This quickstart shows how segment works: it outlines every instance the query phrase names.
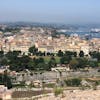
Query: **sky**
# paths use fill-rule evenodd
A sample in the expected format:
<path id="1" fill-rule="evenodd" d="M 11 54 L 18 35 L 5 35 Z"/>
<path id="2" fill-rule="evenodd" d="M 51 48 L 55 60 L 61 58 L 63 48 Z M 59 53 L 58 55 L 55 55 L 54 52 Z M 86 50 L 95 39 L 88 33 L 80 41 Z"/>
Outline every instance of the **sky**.
<path id="1" fill-rule="evenodd" d="M 18 21 L 35 22 L 52 23 L 76 24 L 82 24 L 100 23 L 100 0 L 0 0 L 0 22 L 14 22 Z"/>

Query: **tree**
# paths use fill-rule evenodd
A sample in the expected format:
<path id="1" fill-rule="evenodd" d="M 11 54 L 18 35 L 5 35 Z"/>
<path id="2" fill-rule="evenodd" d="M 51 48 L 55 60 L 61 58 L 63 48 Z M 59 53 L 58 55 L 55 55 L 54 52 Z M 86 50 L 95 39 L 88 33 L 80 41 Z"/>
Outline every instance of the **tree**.
<path id="1" fill-rule="evenodd" d="M 47 52 L 47 56 L 50 56 L 52 54 L 49 52 Z"/>
<path id="2" fill-rule="evenodd" d="M 1 65 L 3 66 L 8 65 L 8 59 L 4 57 L 3 57 L 0 62 Z"/>
<path id="3" fill-rule="evenodd" d="M 14 54 L 12 55 L 19 56 L 21 53 L 21 51 L 16 51 L 15 49 L 12 53 Z"/>
<path id="4" fill-rule="evenodd" d="M 94 52 L 89 52 L 89 55 L 93 58 L 97 58 L 98 61 L 100 61 L 100 53 L 96 51 L 92 51 Z"/>
<path id="5" fill-rule="evenodd" d="M 10 51 L 6 53 L 8 54 L 4 55 L 9 58 L 18 57 L 21 53 L 21 51 L 19 51 L 13 50 L 15 51 Z"/>
<path id="6" fill-rule="evenodd" d="M 16 59 L 19 53 L 16 52 L 18 51 L 12 51 L 14 52 L 10 51 L 6 53 L 8 54 L 4 55 L 10 60 L 12 60 Z"/>
<path id="7" fill-rule="evenodd" d="M 40 57 L 38 60 L 39 63 L 44 63 L 44 58 Z"/>
<path id="8" fill-rule="evenodd" d="M 84 58 L 77 58 L 78 62 L 79 62 L 77 67 L 80 68 L 85 68 L 88 64 L 88 59 Z"/>
<path id="9" fill-rule="evenodd" d="M 81 51 L 80 50 L 79 57 L 84 57 L 84 53 L 85 52 Z"/>
<path id="10" fill-rule="evenodd" d="M 49 68 L 51 69 L 51 68 L 56 66 L 56 61 L 54 57 L 51 57 L 51 58 L 48 64 Z"/>
<path id="11" fill-rule="evenodd" d="M 4 55 L 4 51 L 2 49 L 0 52 L 0 57 L 3 57 Z"/>
<path id="12" fill-rule="evenodd" d="M 39 58 L 36 59 L 36 58 L 33 59 L 36 65 L 40 63 L 44 63 L 44 58 L 41 57 Z"/>
<path id="13" fill-rule="evenodd" d="M 36 54 L 36 56 L 45 56 L 45 52 L 38 51 Z"/>
<path id="14" fill-rule="evenodd" d="M 28 69 L 31 70 L 35 70 L 35 66 L 36 68 L 35 63 L 33 60 L 32 61 L 31 59 L 28 63 Z"/>
<path id="15" fill-rule="evenodd" d="M 60 63 L 63 64 L 68 64 L 70 62 L 71 58 L 71 56 L 64 56 L 60 58 Z"/>
<path id="16" fill-rule="evenodd" d="M 54 89 L 54 94 L 56 97 L 61 94 L 63 95 L 63 88 L 58 87 Z"/>
<path id="17" fill-rule="evenodd" d="M 76 70 L 79 63 L 77 59 L 73 59 L 70 61 L 70 65 L 72 69 Z"/>
<path id="18" fill-rule="evenodd" d="M 73 52 L 73 56 L 76 57 L 77 57 L 77 52 Z"/>
<path id="19" fill-rule="evenodd" d="M 89 66 L 94 68 L 98 66 L 98 65 L 97 61 L 88 61 L 88 64 Z"/>
<path id="20" fill-rule="evenodd" d="M 63 53 L 60 49 L 57 54 L 60 58 L 61 57 L 63 56 Z"/>
<path id="21" fill-rule="evenodd" d="M 4 74 L 1 74 L 0 77 L 0 84 L 3 84 L 8 87 L 8 89 L 12 88 L 12 85 L 10 76 L 9 76 L 7 71 L 4 71 Z"/>
<path id="22" fill-rule="evenodd" d="M 81 85 L 81 81 L 83 81 L 79 78 L 71 78 L 73 79 L 64 80 L 67 86 L 72 86 L 73 88 L 73 86 L 77 87 Z"/>
<path id="23" fill-rule="evenodd" d="M 72 56 L 70 57 L 74 56 L 74 52 L 70 51 L 65 51 L 64 57 L 65 56 Z"/>
<path id="24" fill-rule="evenodd" d="M 47 64 L 43 63 L 39 63 L 36 67 L 35 69 L 38 71 L 43 70 L 48 70 Z"/>
<path id="25" fill-rule="evenodd" d="M 29 52 L 34 55 L 36 55 L 38 53 L 38 49 L 34 46 L 33 46 L 29 48 Z"/>
<path id="26" fill-rule="evenodd" d="M 28 65 L 31 59 L 30 57 L 26 56 L 21 56 L 23 57 L 19 58 L 20 60 L 19 64 L 20 62 L 20 67 L 22 68 L 22 70 L 27 69 L 28 69 Z"/>
<path id="27" fill-rule="evenodd" d="M 21 71 L 25 69 L 30 69 L 29 64 L 29 63 L 31 60 L 31 58 L 27 56 L 21 56 L 23 57 L 18 57 L 15 59 L 10 60 L 9 64 L 10 66 L 10 70 L 19 71 Z"/>

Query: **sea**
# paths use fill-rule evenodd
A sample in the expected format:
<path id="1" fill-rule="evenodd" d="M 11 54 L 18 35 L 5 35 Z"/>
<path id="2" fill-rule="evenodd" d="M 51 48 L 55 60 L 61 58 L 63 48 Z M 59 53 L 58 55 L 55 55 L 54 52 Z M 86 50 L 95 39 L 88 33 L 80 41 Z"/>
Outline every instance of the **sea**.
<path id="1" fill-rule="evenodd" d="M 80 31 L 76 31 L 72 32 L 66 32 L 65 34 L 71 35 L 74 34 L 72 35 L 77 34 L 82 38 L 82 37 L 85 38 L 83 37 L 96 38 L 100 38 L 100 33 L 92 32 L 94 33 L 90 32 L 86 32 L 84 31 L 78 32 Z"/>
<path id="2" fill-rule="evenodd" d="M 91 32 L 90 29 L 91 31 L 91 27 L 81 27 L 77 30 L 75 30 L 68 32 L 64 33 L 69 35 L 73 34 L 77 34 L 82 38 L 86 37 L 87 38 L 91 38 L 89 39 L 94 38 L 100 38 L 100 33 L 98 32 L 99 33 L 95 32 Z"/>

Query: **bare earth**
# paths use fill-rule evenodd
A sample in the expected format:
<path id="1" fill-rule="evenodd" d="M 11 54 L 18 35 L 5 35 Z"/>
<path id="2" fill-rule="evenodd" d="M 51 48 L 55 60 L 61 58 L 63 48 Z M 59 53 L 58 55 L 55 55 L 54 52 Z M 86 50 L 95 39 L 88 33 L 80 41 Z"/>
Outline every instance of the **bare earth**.
<path id="1" fill-rule="evenodd" d="M 57 97 L 56 97 L 52 94 L 51 96 L 45 97 L 38 99 L 39 100 L 100 100 L 100 90 L 83 90 L 85 91 L 79 90 L 74 90 L 73 92 L 71 91 L 64 91 L 64 93 L 65 97 L 61 98 L 61 96 Z"/>

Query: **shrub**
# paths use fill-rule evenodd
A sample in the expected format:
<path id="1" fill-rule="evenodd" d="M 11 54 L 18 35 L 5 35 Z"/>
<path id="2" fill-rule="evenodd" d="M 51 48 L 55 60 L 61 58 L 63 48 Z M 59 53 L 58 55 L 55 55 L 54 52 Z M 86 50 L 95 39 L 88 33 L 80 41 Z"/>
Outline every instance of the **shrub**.
<path id="1" fill-rule="evenodd" d="M 49 83 L 44 85 L 46 86 L 44 87 L 53 88 L 54 88 L 55 84 L 53 83 Z"/>
<path id="2" fill-rule="evenodd" d="M 54 91 L 55 96 L 57 96 L 61 94 L 63 94 L 63 89 L 59 87 L 60 88 L 55 88 Z"/>
<path id="3" fill-rule="evenodd" d="M 69 86 L 79 86 L 81 83 L 81 79 L 75 78 L 73 79 L 71 79 L 65 80 L 66 85 Z"/>

